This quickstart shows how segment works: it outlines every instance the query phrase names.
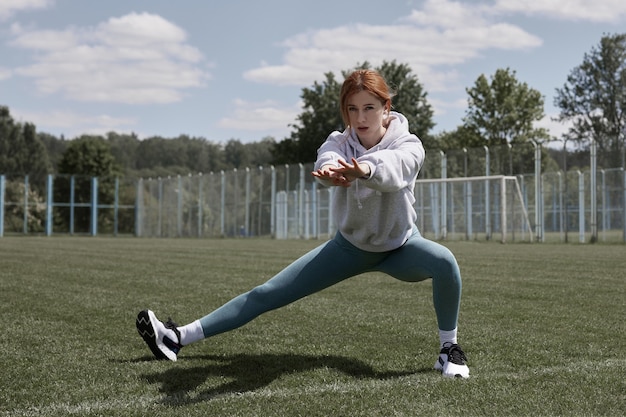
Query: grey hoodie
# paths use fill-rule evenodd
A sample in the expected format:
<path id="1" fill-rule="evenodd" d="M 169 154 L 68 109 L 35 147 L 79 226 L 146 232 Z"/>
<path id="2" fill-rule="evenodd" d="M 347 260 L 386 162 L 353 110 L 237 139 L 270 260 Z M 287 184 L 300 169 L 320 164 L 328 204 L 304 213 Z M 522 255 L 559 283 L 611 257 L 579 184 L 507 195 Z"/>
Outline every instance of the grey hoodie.
<path id="1" fill-rule="evenodd" d="M 416 135 L 409 133 L 407 118 L 398 112 L 391 112 L 389 125 L 385 134 L 377 145 L 368 150 L 363 147 L 350 127 L 343 132 L 336 131 L 331 134 L 318 150 L 318 155 L 315 165 L 315 170 L 329 164 L 339 166 L 338 159 L 350 162 L 353 156 L 360 163 L 366 163 L 370 166 L 371 174 L 367 179 L 356 179 L 350 187 L 335 187 L 333 195 L 332 210 L 340 233 L 353 245 L 365 251 L 382 252 L 395 249 L 403 245 L 412 232 L 417 216 L 413 205 L 415 201 L 414 188 L 416 179 L 425 157 L 425 152 L 421 141 Z M 317 179 L 321 184 L 330 185 L 328 181 Z"/>

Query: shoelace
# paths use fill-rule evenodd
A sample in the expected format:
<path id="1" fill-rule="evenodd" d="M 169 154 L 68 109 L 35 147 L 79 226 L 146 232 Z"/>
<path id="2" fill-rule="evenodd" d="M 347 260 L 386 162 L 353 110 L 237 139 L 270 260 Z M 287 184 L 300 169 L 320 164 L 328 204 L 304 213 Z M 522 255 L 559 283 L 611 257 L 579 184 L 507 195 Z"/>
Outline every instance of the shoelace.
<path id="1" fill-rule="evenodd" d="M 459 365 L 464 365 L 467 359 L 463 351 L 459 345 L 455 344 L 452 344 L 448 349 L 448 361 L 454 364 Z"/>
<path id="2" fill-rule="evenodd" d="M 179 330 L 177 329 L 178 325 L 174 322 L 173 322 L 171 318 L 168 318 L 168 321 L 164 323 L 164 326 L 169 329 L 173 330 L 177 338 L 176 342 L 171 340 L 167 337 L 164 337 L 163 341 L 166 346 L 177 354 L 181 350 L 182 346 L 180 342 L 181 340 L 181 336 Z"/>

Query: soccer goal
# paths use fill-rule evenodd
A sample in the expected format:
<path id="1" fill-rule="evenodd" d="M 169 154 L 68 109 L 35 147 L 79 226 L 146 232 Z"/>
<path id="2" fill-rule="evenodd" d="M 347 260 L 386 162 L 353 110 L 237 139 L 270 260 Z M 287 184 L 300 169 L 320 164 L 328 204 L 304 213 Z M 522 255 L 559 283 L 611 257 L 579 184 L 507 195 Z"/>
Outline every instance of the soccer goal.
<path id="1" fill-rule="evenodd" d="M 461 240 L 499 240 L 503 243 L 509 241 L 532 241 L 533 234 L 526 203 L 516 176 L 483 176 L 481 177 L 447 178 L 439 179 L 421 179 L 417 181 L 415 191 L 416 200 L 415 207 L 418 214 L 417 224 L 424 236 L 436 239 Z"/>

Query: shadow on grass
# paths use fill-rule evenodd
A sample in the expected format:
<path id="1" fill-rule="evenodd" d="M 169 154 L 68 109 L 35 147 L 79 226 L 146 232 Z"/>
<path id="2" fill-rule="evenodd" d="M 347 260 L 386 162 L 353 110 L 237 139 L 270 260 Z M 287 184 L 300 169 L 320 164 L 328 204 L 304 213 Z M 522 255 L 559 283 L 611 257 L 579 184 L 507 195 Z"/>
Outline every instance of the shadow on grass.
<path id="1" fill-rule="evenodd" d="M 167 396 L 162 403 L 174 406 L 178 406 L 210 400 L 218 396 L 248 392 L 259 390 L 285 375 L 326 368 L 333 369 L 356 379 L 375 379 L 380 380 L 396 378 L 426 371 L 425 370 L 409 371 L 378 371 L 361 361 L 339 356 L 321 356 L 278 354 L 238 354 L 234 355 L 210 355 L 188 356 L 184 359 L 199 359 L 213 362 L 202 366 L 190 367 L 173 367 L 163 372 L 143 375 L 144 379 L 150 383 L 161 385 L 160 391 Z M 207 381 L 211 377 L 223 383 L 191 397 L 189 394 Z"/>

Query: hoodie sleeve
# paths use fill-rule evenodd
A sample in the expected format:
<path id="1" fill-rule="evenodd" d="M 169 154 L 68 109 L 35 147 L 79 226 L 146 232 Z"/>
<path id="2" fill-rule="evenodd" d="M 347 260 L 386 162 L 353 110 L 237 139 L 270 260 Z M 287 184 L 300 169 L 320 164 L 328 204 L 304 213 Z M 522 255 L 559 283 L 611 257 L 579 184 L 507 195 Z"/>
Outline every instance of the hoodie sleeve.
<path id="1" fill-rule="evenodd" d="M 415 135 L 410 134 L 400 139 L 396 139 L 392 145 L 386 148 L 373 151 L 361 156 L 357 161 L 369 164 L 371 169 L 370 177 L 363 183 L 368 187 L 383 192 L 390 192 L 399 190 L 408 186 L 415 181 L 424 161 L 425 153 L 422 143 Z"/>
<path id="2" fill-rule="evenodd" d="M 331 133 L 324 143 L 319 147 L 317 157 L 314 167 L 314 171 L 326 165 L 332 165 L 336 167 L 340 166 L 338 160 L 348 160 L 345 150 L 345 144 L 347 140 L 347 133 L 335 131 L 336 132 Z M 328 186 L 332 185 L 330 181 L 317 178 L 318 183 Z"/>

